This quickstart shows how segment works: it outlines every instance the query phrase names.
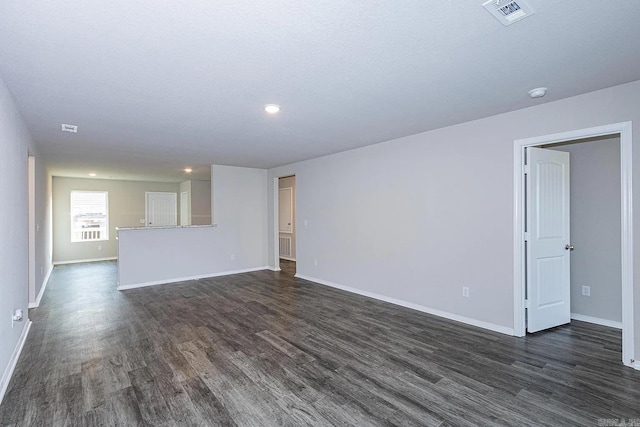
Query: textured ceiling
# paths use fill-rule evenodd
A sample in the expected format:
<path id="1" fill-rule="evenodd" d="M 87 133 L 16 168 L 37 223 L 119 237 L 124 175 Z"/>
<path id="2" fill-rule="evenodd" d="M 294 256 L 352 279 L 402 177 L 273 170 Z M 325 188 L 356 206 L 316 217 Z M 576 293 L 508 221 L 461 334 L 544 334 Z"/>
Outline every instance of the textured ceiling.
<path id="1" fill-rule="evenodd" d="M 640 79 L 640 1 L 529 0 L 537 13 L 506 28 L 482 7 L 482 1 L 337 1 L 296 2 L 272 0 L 153 2 L 141 0 L 83 1 L 76 0 L 38 1 L 1 1 L 0 6 L 0 73 L 10 89 L 33 136 L 55 174 L 85 176 L 90 169 L 105 177 L 145 179 L 161 173 L 181 175 L 182 167 L 212 163 L 267 168 L 358 147 Z M 531 101 L 526 92 L 539 85 L 550 88 L 546 98 Z M 282 105 L 282 113 L 271 117 L 261 109 L 267 102 Z M 78 134 L 60 132 L 60 123 L 78 124 Z"/>

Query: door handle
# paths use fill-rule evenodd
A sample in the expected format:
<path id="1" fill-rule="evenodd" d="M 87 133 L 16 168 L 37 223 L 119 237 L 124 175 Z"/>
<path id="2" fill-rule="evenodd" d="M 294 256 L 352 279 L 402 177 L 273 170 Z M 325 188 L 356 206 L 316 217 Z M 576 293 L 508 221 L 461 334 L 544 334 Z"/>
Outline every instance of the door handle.
<path id="1" fill-rule="evenodd" d="M 569 244 L 566 244 L 565 249 L 571 251 L 575 250 L 574 249 L 574 246 Z"/>

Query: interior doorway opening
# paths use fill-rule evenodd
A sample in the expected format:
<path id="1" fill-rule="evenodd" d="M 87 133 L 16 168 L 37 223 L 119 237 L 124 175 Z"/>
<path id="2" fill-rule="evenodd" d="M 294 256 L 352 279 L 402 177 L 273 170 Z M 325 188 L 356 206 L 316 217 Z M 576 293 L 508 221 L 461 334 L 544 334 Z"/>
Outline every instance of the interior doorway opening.
<path id="1" fill-rule="evenodd" d="M 571 160 L 570 232 L 571 237 L 570 266 L 570 319 L 588 322 L 622 330 L 621 244 L 620 179 L 620 138 L 618 133 L 594 138 L 581 139 L 541 146 L 545 149 L 568 153 Z"/>
<path id="2" fill-rule="evenodd" d="M 295 275 L 296 269 L 297 238 L 296 215 L 296 184 L 295 175 L 290 175 L 277 178 L 277 211 L 278 256 L 278 260 L 280 271 L 289 272 Z"/>
<path id="3" fill-rule="evenodd" d="M 607 136 L 619 136 L 620 140 L 620 194 L 620 268 L 622 325 L 622 360 L 625 365 L 638 368 L 635 359 L 633 297 L 634 284 L 633 279 L 633 254 L 632 191 L 632 130 L 631 121 L 615 124 L 514 141 L 514 194 L 515 198 L 514 219 L 514 335 L 523 337 L 526 333 L 527 311 L 527 267 L 526 224 L 527 214 L 525 201 L 527 197 L 525 184 L 526 160 L 526 148 L 531 147 L 539 147 L 591 138 L 599 138 Z"/>

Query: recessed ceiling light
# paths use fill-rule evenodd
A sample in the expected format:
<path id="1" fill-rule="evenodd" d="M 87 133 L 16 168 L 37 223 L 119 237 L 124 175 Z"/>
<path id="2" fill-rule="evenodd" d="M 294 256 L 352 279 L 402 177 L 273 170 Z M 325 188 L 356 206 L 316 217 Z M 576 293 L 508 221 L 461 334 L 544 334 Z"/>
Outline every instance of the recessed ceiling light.
<path id="1" fill-rule="evenodd" d="M 92 172 L 92 173 L 87 174 L 90 176 L 93 177 L 97 176 L 97 174 Z"/>
<path id="2" fill-rule="evenodd" d="M 544 96 L 545 96 L 547 89 L 546 87 L 541 87 L 530 90 L 529 92 L 528 92 L 531 98 L 540 98 Z"/>
<path id="3" fill-rule="evenodd" d="M 184 172 L 189 173 L 191 173 L 193 170 L 190 168 L 186 168 L 185 167 Z"/>
<path id="4" fill-rule="evenodd" d="M 280 106 L 279 106 L 275 104 L 268 104 L 264 106 L 264 110 L 269 113 L 272 114 L 278 113 L 280 110 Z"/>

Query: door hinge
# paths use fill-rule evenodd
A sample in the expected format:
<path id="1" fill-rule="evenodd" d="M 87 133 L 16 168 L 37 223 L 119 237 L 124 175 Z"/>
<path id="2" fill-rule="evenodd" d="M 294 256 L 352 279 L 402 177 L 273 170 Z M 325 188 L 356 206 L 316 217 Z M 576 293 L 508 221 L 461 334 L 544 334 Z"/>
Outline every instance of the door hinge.
<path id="1" fill-rule="evenodd" d="M 529 174 L 530 172 L 530 166 L 527 164 L 525 164 L 523 170 L 524 170 L 524 174 Z"/>
<path id="2" fill-rule="evenodd" d="M 526 299 L 525 300 L 525 309 L 530 309 L 530 300 Z"/>
<path id="3" fill-rule="evenodd" d="M 524 241 L 527 242 L 529 241 L 529 232 L 524 232 Z"/>

